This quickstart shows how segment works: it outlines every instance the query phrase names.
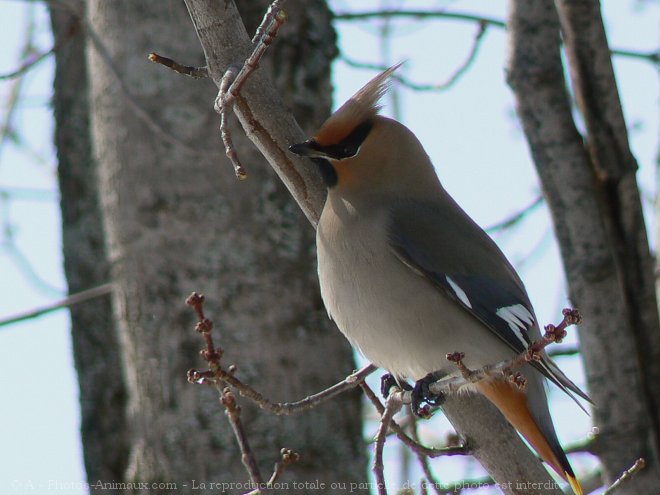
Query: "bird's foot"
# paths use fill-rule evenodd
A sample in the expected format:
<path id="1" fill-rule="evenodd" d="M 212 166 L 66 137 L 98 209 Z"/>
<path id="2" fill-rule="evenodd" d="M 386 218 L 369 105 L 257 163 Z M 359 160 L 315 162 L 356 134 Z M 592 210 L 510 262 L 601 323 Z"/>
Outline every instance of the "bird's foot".
<path id="1" fill-rule="evenodd" d="M 436 373 L 430 373 L 423 378 L 417 381 L 412 391 L 412 400 L 411 407 L 414 414 L 423 418 L 428 418 L 431 414 L 430 406 L 440 406 L 445 401 L 446 395 L 444 394 L 436 394 L 430 391 L 430 385 L 442 377 Z"/>
<path id="2" fill-rule="evenodd" d="M 392 387 L 397 386 L 404 390 L 412 390 L 412 387 L 404 380 L 397 379 L 393 374 L 387 373 L 381 376 L 381 386 L 380 390 L 382 395 L 384 399 L 388 398 L 390 391 Z"/>

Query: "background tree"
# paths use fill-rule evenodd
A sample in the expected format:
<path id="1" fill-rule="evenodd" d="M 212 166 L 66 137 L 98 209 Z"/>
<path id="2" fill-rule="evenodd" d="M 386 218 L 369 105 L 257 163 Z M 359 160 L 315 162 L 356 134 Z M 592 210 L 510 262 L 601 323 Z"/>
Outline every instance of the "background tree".
<path id="1" fill-rule="evenodd" d="M 190 331 L 193 316 L 183 304 L 184 295 L 202 287 L 209 297 L 207 311 L 215 316 L 228 351 L 226 359 L 238 363 L 241 372 L 281 399 L 300 397 L 333 383 L 353 368 L 350 349 L 325 318 L 314 276 L 313 232 L 278 180 L 245 138 L 236 136 L 236 147 L 250 164 L 253 180 L 237 184 L 220 147 L 217 118 L 208 108 L 214 97 L 208 82 L 193 83 L 146 62 L 146 55 L 153 49 L 201 63 L 198 43 L 181 2 L 90 1 L 62 11 L 57 3 L 52 8 L 55 27 L 73 23 L 83 25 L 75 45 L 58 55 L 57 104 L 63 207 L 84 210 L 96 232 L 91 240 L 79 229 L 80 219 L 64 214 L 68 265 L 93 264 L 103 252 L 86 254 L 86 246 L 98 246 L 104 224 L 115 308 L 105 327 L 92 330 L 101 334 L 94 349 L 84 344 L 95 321 L 74 319 L 74 336 L 83 403 L 95 403 L 95 410 L 84 412 L 84 424 L 92 423 L 85 437 L 88 479 L 136 481 L 239 481 L 245 479 L 241 458 L 214 394 L 190 386 L 185 379 L 186 370 L 195 364 L 200 338 Z M 246 405 L 242 416 L 267 467 L 271 466 L 283 446 L 305 451 L 304 461 L 289 475 L 296 480 L 363 479 L 365 455 L 361 447 L 359 398 L 355 392 L 313 414 L 284 419 L 262 414 Z M 330 98 L 309 95 L 328 94 L 329 64 L 335 51 L 329 11 L 323 2 L 305 2 L 305 8 L 291 4 L 301 15 L 292 20 L 274 51 L 274 63 L 265 65 L 291 107 L 311 129 L 329 113 Z M 254 30 L 267 2 L 242 2 L 247 28 Z M 106 404 L 88 397 L 117 390 L 116 402 Z M 111 426 L 112 438 L 99 418 L 113 418 L 121 424 Z M 81 204 L 79 190 L 90 198 L 91 207 Z M 81 157 L 69 142 L 86 147 Z M 83 365 L 87 359 L 94 363 L 93 371 Z M 69 176 L 76 172 L 85 174 L 83 180 Z M 76 270 L 91 275 L 86 265 Z M 86 66 L 90 78 L 79 76 Z M 67 115 L 77 104 L 81 112 Z M 105 316 L 93 311 L 91 319 Z"/>

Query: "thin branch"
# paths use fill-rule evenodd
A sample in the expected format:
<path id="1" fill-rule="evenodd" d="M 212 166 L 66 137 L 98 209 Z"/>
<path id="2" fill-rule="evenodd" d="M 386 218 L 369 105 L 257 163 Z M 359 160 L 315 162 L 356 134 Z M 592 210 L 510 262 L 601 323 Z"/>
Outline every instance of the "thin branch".
<path id="1" fill-rule="evenodd" d="M 502 220 L 486 228 L 486 232 L 491 233 L 511 228 L 522 221 L 526 217 L 544 203 L 544 199 L 543 196 L 539 194 L 531 203 L 518 212 L 509 217 Z"/>
<path id="2" fill-rule="evenodd" d="M 401 426 L 395 420 L 391 420 L 390 429 L 395 433 L 398 439 L 416 453 L 433 458 L 444 456 L 467 455 L 472 454 L 468 444 L 438 448 L 428 447 L 420 443 L 407 435 Z M 375 407 L 381 417 L 385 412 L 385 408 L 371 388 L 364 381 L 359 384 L 365 395 Z"/>
<path id="3" fill-rule="evenodd" d="M 396 73 L 391 76 L 396 80 L 402 85 L 416 91 L 444 91 L 450 89 L 468 70 L 475 60 L 487 29 L 488 24 L 484 23 L 480 23 L 471 48 L 466 58 L 450 76 L 446 81 L 439 83 L 420 83 L 414 82 L 404 76 Z M 366 63 L 353 60 L 342 54 L 341 59 L 349 66 L 363 69 L 376 70 L 380 72 L 387 69 L 387 67 L 377 64 Z"/>
<path id="4" fill-rule="evenodd" d="M 80 29 L 80 25 L 75 18 L 73 18 L 66 32 L 60 36 L 49 50 L 29 57 L 16 69 L 8 73 L 0 74 L 0 80 L 7 80 L 20 77 L 27 73 L 41 62 L 56 52 L 70 40 L 71 40 L 74 35 L 78 33 Z"/>
<path id="5" fill-rule="evenodd" d="M 429 385 L 430 392 L 434 394 L 441 394 L 454 393 L 466 386 L 485 379 L 500 378 L 511 380 L 523 389 L 527 382 L 521 374 L 513 371 L 529 362 L 540 359 L 540 352 L 551 343 L 560 342 L 566 336 L 566 327 L 582 322 L 579 312 L 574 309 L 564 309 L 562 322 L 557 326 L 550 324 L 545 326 L 545 335 L 540 339 L 535 341 L 524 351 L 514 358 L 490 366 L 486 366 L 478 370 L 470 370 L 463 364 L 464 352 L 458 352 L 448 355 L 447 359 L 455 363 L 461 372 L 461 376 L 449 376 Z M 404 403 L 411 397 L 411 392 L 404 392 Z"/>
<path id="6" fill-rule="evenodd" d="M 385 9 L 383 10 L 378 10 L 359 12 L 341 12 L 334 14 L 333 18 L 338 21 L 345 21 L 349 22 L 358 21 L 387 18 L 418 19 L 436 19 L 441 18 L 458 21 L 470 22 L 474 22 L 503 29 L 507 29 L 506 22 L 500 19 L 463 12 L 451 12 L 444 10 L 402 10 L 398 9 L 394 10 Z M 655 51 L 643 52 L 627 49 L 620 49 L 614 48 L 609 51 L 613 56 L 617 56 L 634 59 L 651 63 L 657 68 L 660 68 L 660 51 Z"/>
<path id="7" fill-rule="evenodd" d="M 266 50 L 274 40 L 279 29 L 287 19 L 282 7 L 286 0 L 275 0 L 271 4 L 259 27 L 258 27 L 252 43 L 256 43 L 253 51 L 240 68 L 232 65 L 228 68 L 222 78 L 215 104 L 215 109 L 221 116 L 221 136 L 225 149 L 226 154 L 233 166 L 236 177 L 240 180 L 247 179 L 247 172 L 240 162 L 238 155 L 233 145 L 230 131 L 227 123 L 228 113 L 233 107 L 235 100 L 244 84 L 257 67 Z"/>
<path id="8" fill-rule="evenodd" d="M 160 55 L 152 51 L 148 56 L 149 60 L 169 68 L 180 74 L 189 76 L 195 79 L 209 78 L 208 67 L 194 67 L 180 64 L 172 59 Z"/>
<path id="9" fill-rule="evenodd" d="M 45 306 L 33 309 L 0 319 L 0 327 L 37 317 L 42 315 L 78 304 L 111 293 L 113 289 L 113 284 L 109 283 L 100 286 L 82 291 L 71 295 L 65 298 Z"/>
<path id="10" fill-rule="evenodd" d="M 604 491 L 602 495 L 610 495 L 616 491 L 621 485 L 623 483 L 630 480 L 640 471 L 645 467 L 646 463 L 645 458 L 640 458 L 635 461 L 632 467 L 622 473 L 622 475 L 608 488 Z"/>
<path id="11" fill-rule="evenodd" d="M 273 42 L 280 28 L 286 21 L 286 15 L 282 8 L 286 0 L 274 0 L 270 5 L 256 31 L 252 41 L 254 48 L 249 57 L 240 65 L 231 65 L 226 69 L 219 86 L 219 91 L 215 101 L 214 107 L 220 118 L 221 138 L 225 148 L 225 154 L 232 164 L 237 178 L 242 181 L 247 178 L 247 173 L 241 162 L 235 149 L 228 124 L 228 112 L 233 109 L 233 105 L 242 87 L 250 76 L 258 67 L 259 62 L 267 49 Z M 183 65 L 175 61 L 152 52 L 147 58 L 152 61 L 165 66 L 179 73 L 196 78 L 209 77 L 208 67 L 195 67 Z"/>
<path id="12" fill-rule="evenodd" d="M 267 488 L 273 488 L 274 485 L 279 478 L 291 464 L 298 462 L 300 458 L 299 454 L 289 449 L 283 448 L 280 452 L 281 456 L 280 460 L 276 463 L 272 474 L 270 478 L 267 483 Z"/>
<path id="13" fill-rule="evenodd" d="M 236 80 L 238 68 L 234 66 L 230 66 L 226 71 L 222 79 L 218 95 L 216 99 L 214 107 L 216 111 L 220 116 L 220 124 L 221 138 L 225 148 L 225 154 L 232 164 L 234 168 L 235 175 L 239 180 L 243 180 L 247 178 L 247 173 L 240 161 L 232 140 L 231 133 L 228 126 L 228 115 L 231 105 L 225 102 L 231 85 Z"/>
<path id="14" fill-rule="evenodd" d="M 547 354 L 551 357 L 555 358 L 556 357 L 567 357 L 574 356 L 581 353 L 581 349 L 577 346 L 567 346 L 563 347 L 556 347 L 547 351 Z"/>
<path id="15" fill-rule="evenodd" d="M 235 397 L 229 388 L 224 388 L 220 400 L 223 405 L 241 452 L 241 460 L 245 467 L 250 477 L 251 482 L 258 487 L 261 487 L 263 484 L 260 472 L 256 460 L 252 451 L 240 418 L 241 408 L 237 405 Z"/>
<path id="16" fill-rule="evenodd" d="M 376 437 L 376 441 L 374 457 L 373 471 L 376 481 L 378 495 L 387 495 L 387 490 L 384 475 L 383 452 L 385 442 L 390 424 L 395 414 L 400 410 L 403 405 L 400 392 L 393 392 L 388 398 L 384 413 L 382 415 L 378 431 Z"/>
<path id="17" fill-rule="evenodd" d="M 355 372 L 336 384 L 322 391 L 295 402 L 277 403 L 270 401 L 254 388 L 238 379 L 235 375 L 237 369 L 235 365 L 229 366 L 225 371 L 220 362 L 223 352 L 221 348 L 215 347 L 211 333 L 213 322 L 204 316 L 203 308 L 204 296 L 194 292 L 185 302 L 194 309 L 198 317 L 198 322 L 196 328 L 204 337 L 206 345 L 202 356 L 210 365 L 210 371 L 199 371 L 194 369 L 188 370 L 188 380 L 192 383 L 215 383 L 219 381 L 225 382 L 235 388 L 242 396 L 255 402 L 263 409 L 267 410 L 276 415 L 288 415 L 308 410 L 344 392 L 360 385 L 366 377 L 375 371 L 377 367 L 370 364 Z"/>
<path id="18" fill-rule="evenodd" d="M 252 39 L 252 43 L 254 44 L 261 43 L 262 38 L 267 37 L 266 30 L 274 21 L 277 22 L 277 17 L 284 14 L 282 9 L 286 0 L 274 0 L 269 6 L 265 14 Z"/>
<path id="19" fill-rule="evenodd" d="M 341 21 L 359 21 L 372 19 L 391 18 L 409 18 L 418 19 L 443 18 L 461 21 L 483 23 L 501 28 L 506 28 L 506 23 L 500 19 L 463 12 L 449 12 L 445 10 L 386 10 L 379 10 L 359 12 L 342 12 L 334 14 L 333 19 Z"/>
<path id="20" fill-rule="evenodd" d="M 50 298 L 63 296 L 65 291 L 58 287 L 52 285 L 41 276 L 35 268 L 30 260 L 21 250 L 15 242 L 13 228 L 9 225 L 3 225 L 5 237 L 1 246 L 8 256 L 12 258 L 15 267 L 19 269 L 27 280 L 38 290 Z"/>
<path id="21" fill-rule="evenodd" d="M 428 456 L 416 451 L 416 455 L 424 473 L 425 478 L 431 485 L 436 495 L 442 495 L 442 491 L 440 489 L 440 483 L 436 478 L 431 468 Z M 419 443 L 418 423 L 417 416 L 408 408 L 408 414 L 411 419 L 411 432 L 413 440 L 417 443 Z M 422 484 L 425 488 L 426 483 Z"/>
<path id="22" fill-rule="evenodd" d="M 204 149 L 191 146 L 173 134 L 161 124 L 144 109 L 128 86 L 119 69 L 117 68 L 112 56 L 101 39 L 87 20 L 83 19 L 84 27 L 97 53 L 113 75 L 120 87 L 129 106 L 133 111 L 137 117 L 141 119 L 152 131 L 166 141 L 176 145 L 182 150 L 194 156 L 211 156 L 219 154 L 217 149 Z"/>
<path id="23" fill-rule="evenodd" d="M 239 93 L 242 87 L 249 77 L 252 72 L 258 67 L 259 62 L 267 49 L 272 43 L 276 36 L 281 26 L 286 22 L 287 18 L 285 12 L 281 9 L 286 0 L 274 0 L 271 4 L 261 24 L 257 29 L 257 34 L 261 30 L 266 32 L 260 38 L 253 51 L 245 61 L 241 69 L 229 88 L 223 100 L 223 105 L 231 105 Z"/>
<path id="24" fill-rule="evenodd" d="M 656 69 L 660 69 L 660 51 L 642 52 L 637 51 L 633 50 L 621 49 L 611 49 L 610 53 L 615 56 L 619 56 L 628 58 L 637 59 L 644 61 L 649 62 L 655 65 Z"/>

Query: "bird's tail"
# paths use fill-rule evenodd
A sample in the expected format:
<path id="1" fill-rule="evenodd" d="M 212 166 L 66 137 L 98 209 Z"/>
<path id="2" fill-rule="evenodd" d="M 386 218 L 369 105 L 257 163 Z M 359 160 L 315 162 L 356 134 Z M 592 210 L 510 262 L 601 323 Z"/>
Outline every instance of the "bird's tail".
<path id="1" fill-rule="evenodd" d="M 558 441 L 548 413 L 547 418 L 548 425 L 538 424 L 545 421 L 539 421 L 539 414 L 535 414 L 528 402 L 528 396 L 516 386 L 511 383 L 500 380 L 480 381 L 476 387 L 500 410 L 505 417 L 523 436 L 536 451 L 541 458 L 549 465 L 565 480 L 569 483 L 575 495 L 583 495 L 583 491 L 563 450 Z M 544 403 L 543 406 L 547 412 L 547 404 L 542 382 L 529 384 L 533 387 L 540 385 Z"/>

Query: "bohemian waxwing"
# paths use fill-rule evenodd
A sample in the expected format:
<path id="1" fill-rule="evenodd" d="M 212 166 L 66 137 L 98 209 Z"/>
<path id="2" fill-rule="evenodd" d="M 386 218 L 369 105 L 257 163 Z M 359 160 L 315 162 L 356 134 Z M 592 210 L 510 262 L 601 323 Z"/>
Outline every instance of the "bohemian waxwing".
<path id="1" fill-rule="evenodd" d="M 541 336 L 535 314 L 521 279 L 495 243 L 456 203 L 440 184 L 430 159 L 414 134 L 400 122 L 378 115 L 378 101 L 386 91 L 389 77 L 398 66 L 394 66 L 372 79 L 329 118 L 312 139 L 289 147 L 294 154 L 316 158 L 329 191 L 317 230 L 318 272 L 322 297 L 329 314 L 346 337 L 365 357 L 397 378 L 419 380 L 436 371 L 452 374 L 457 368 L 446 360 L 447 353 L 465 352 L 464 363 L 472 370 L 513 358 Z M 544 353 L 540 361 L 525 365 L 521 370 L 527 379 L 525 391 L 505 380 L 478 381 L 475 388 L 490 400 L 554 470 L 570 484 L 576 494 L 583 493 L 556 435 L 544 391 L 544 375 L 572 397 L 571 391 L 589 400 Z"/>

